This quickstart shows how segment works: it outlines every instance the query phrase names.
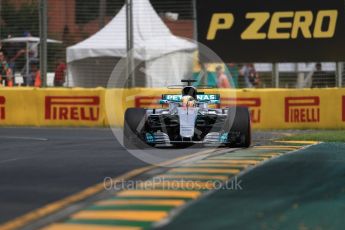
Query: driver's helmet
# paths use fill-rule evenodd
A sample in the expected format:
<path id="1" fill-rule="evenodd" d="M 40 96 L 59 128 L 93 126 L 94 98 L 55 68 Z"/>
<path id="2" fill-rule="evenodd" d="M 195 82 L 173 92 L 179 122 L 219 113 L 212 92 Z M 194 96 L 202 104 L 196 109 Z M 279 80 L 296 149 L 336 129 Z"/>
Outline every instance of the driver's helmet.
<path id="1" fill-rule="evenodd" d="M 185 107 L 194 107 L 196 106 L 196 102 L 194 98 L 194 97 L 187 95 L 188 96 L 183 96 L 181 100 L 182 102 L 182 106 Z"/>

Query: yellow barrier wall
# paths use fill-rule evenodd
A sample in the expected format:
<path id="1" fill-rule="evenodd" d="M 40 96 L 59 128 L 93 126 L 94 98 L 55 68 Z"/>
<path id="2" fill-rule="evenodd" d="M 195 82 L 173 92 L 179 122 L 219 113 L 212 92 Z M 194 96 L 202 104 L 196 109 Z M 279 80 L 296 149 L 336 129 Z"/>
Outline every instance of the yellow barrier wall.
<path id="1" fill-rule="evenodd" d="M 157 102 L 163 93 L 178 93 L 178 90 L 156 89 L 105 89 L 101 88 L 91 89 L 42 89 L 22 88 L 12 89 L 2 88 L 0 92 L 0 125 L 5 126 L 84 126 L 88 127 L 112 125 L 119 126 L 123 125 L 123 115 L 126 108 L 133 107 L 160 108 Z M 308 128 L 319 129 L 336 129 L 345 128 L 345 89 L 305 89 L 301 90 L 275 89 L 243 90 L 204 90 L 208 93 L 221 93 L 221 107 L 225 107 L 237 105 L 250 107 L 253 127 L 260 129 L 304 129 Z"/>
<path id="2" fill-rule="evenodd" d="M 2 97 L 3 103 L 0 103 L 2 108 L 4 116 L 0 121 L 0 125 L 13 126 L 101 126 L 105 125 L 105 115 L 103 101 L 104 93 L 104 89 L 94 89 L 90 90 L 80 89 L 42 89 L 21 88 L 17 89 L 0 89 L 0 102 Z"/>

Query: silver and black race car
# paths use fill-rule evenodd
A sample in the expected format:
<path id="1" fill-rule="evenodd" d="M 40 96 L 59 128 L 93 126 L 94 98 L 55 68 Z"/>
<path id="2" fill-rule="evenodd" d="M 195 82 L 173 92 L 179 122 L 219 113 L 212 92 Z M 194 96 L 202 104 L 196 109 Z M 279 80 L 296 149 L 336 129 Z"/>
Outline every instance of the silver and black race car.
<path id="1" fill-rule="evenodd" d="M 192 86 L 193 80 L 182 80 L 183 83 L 188 83 L 188 86 L 183 86 L 181 94 L 164 94 L 159 102 L 167 108 L 157 109 L 129 108 L 125 111 L 124 124 L 124 147 L 131 149 L 136 149 L 161 145 L 188 146 L 195 144 L 213 145 L 231 147 L 243 147 L 248 148 L 251 144 L 251 126 L 248 108 L 242 107 L 234 107 L 218 109 L 211 109 L 208 105 L 215 104 L 220 104 L 220 95 L 216 94 L 206 94 L 198 91 L 196 87 Z"/>

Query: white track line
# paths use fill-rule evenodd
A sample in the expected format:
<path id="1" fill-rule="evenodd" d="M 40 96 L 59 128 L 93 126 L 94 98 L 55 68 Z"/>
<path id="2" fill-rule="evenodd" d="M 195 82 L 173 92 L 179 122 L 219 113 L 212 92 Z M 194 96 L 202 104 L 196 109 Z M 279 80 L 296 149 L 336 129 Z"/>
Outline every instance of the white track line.
<path id="1" fill-rule="evenodd" d="M 28 137 L 24 137 L 8 136 L 0 136 L 0 140 L 1 138 L 5 139 L 9 139 L 24 140 L 28 140 L 43 141 L 48 141 L 48 139 L 46 138 L 38 138 Z"/>

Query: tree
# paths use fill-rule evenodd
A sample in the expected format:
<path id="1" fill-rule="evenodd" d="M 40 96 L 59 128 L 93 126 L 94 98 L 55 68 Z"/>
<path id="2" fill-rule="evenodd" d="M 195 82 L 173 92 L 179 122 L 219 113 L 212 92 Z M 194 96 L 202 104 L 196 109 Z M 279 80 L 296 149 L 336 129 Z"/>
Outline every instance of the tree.
<path id="1" fill-rule="evenodd" d="M 2 21 L 1 32 L 1 39 L 5 38 L 9 35 L 13 36 L 23 36 L 25 32 L 29 32 L 34 36 L 38 36 L 39 32 L 39 20 L 38 3 L 34 3 L 24 2 L 21 6 L 17 8 L 12 4 L 10 0 L 4 0 L 1 9 L 1 17 Z"/>

